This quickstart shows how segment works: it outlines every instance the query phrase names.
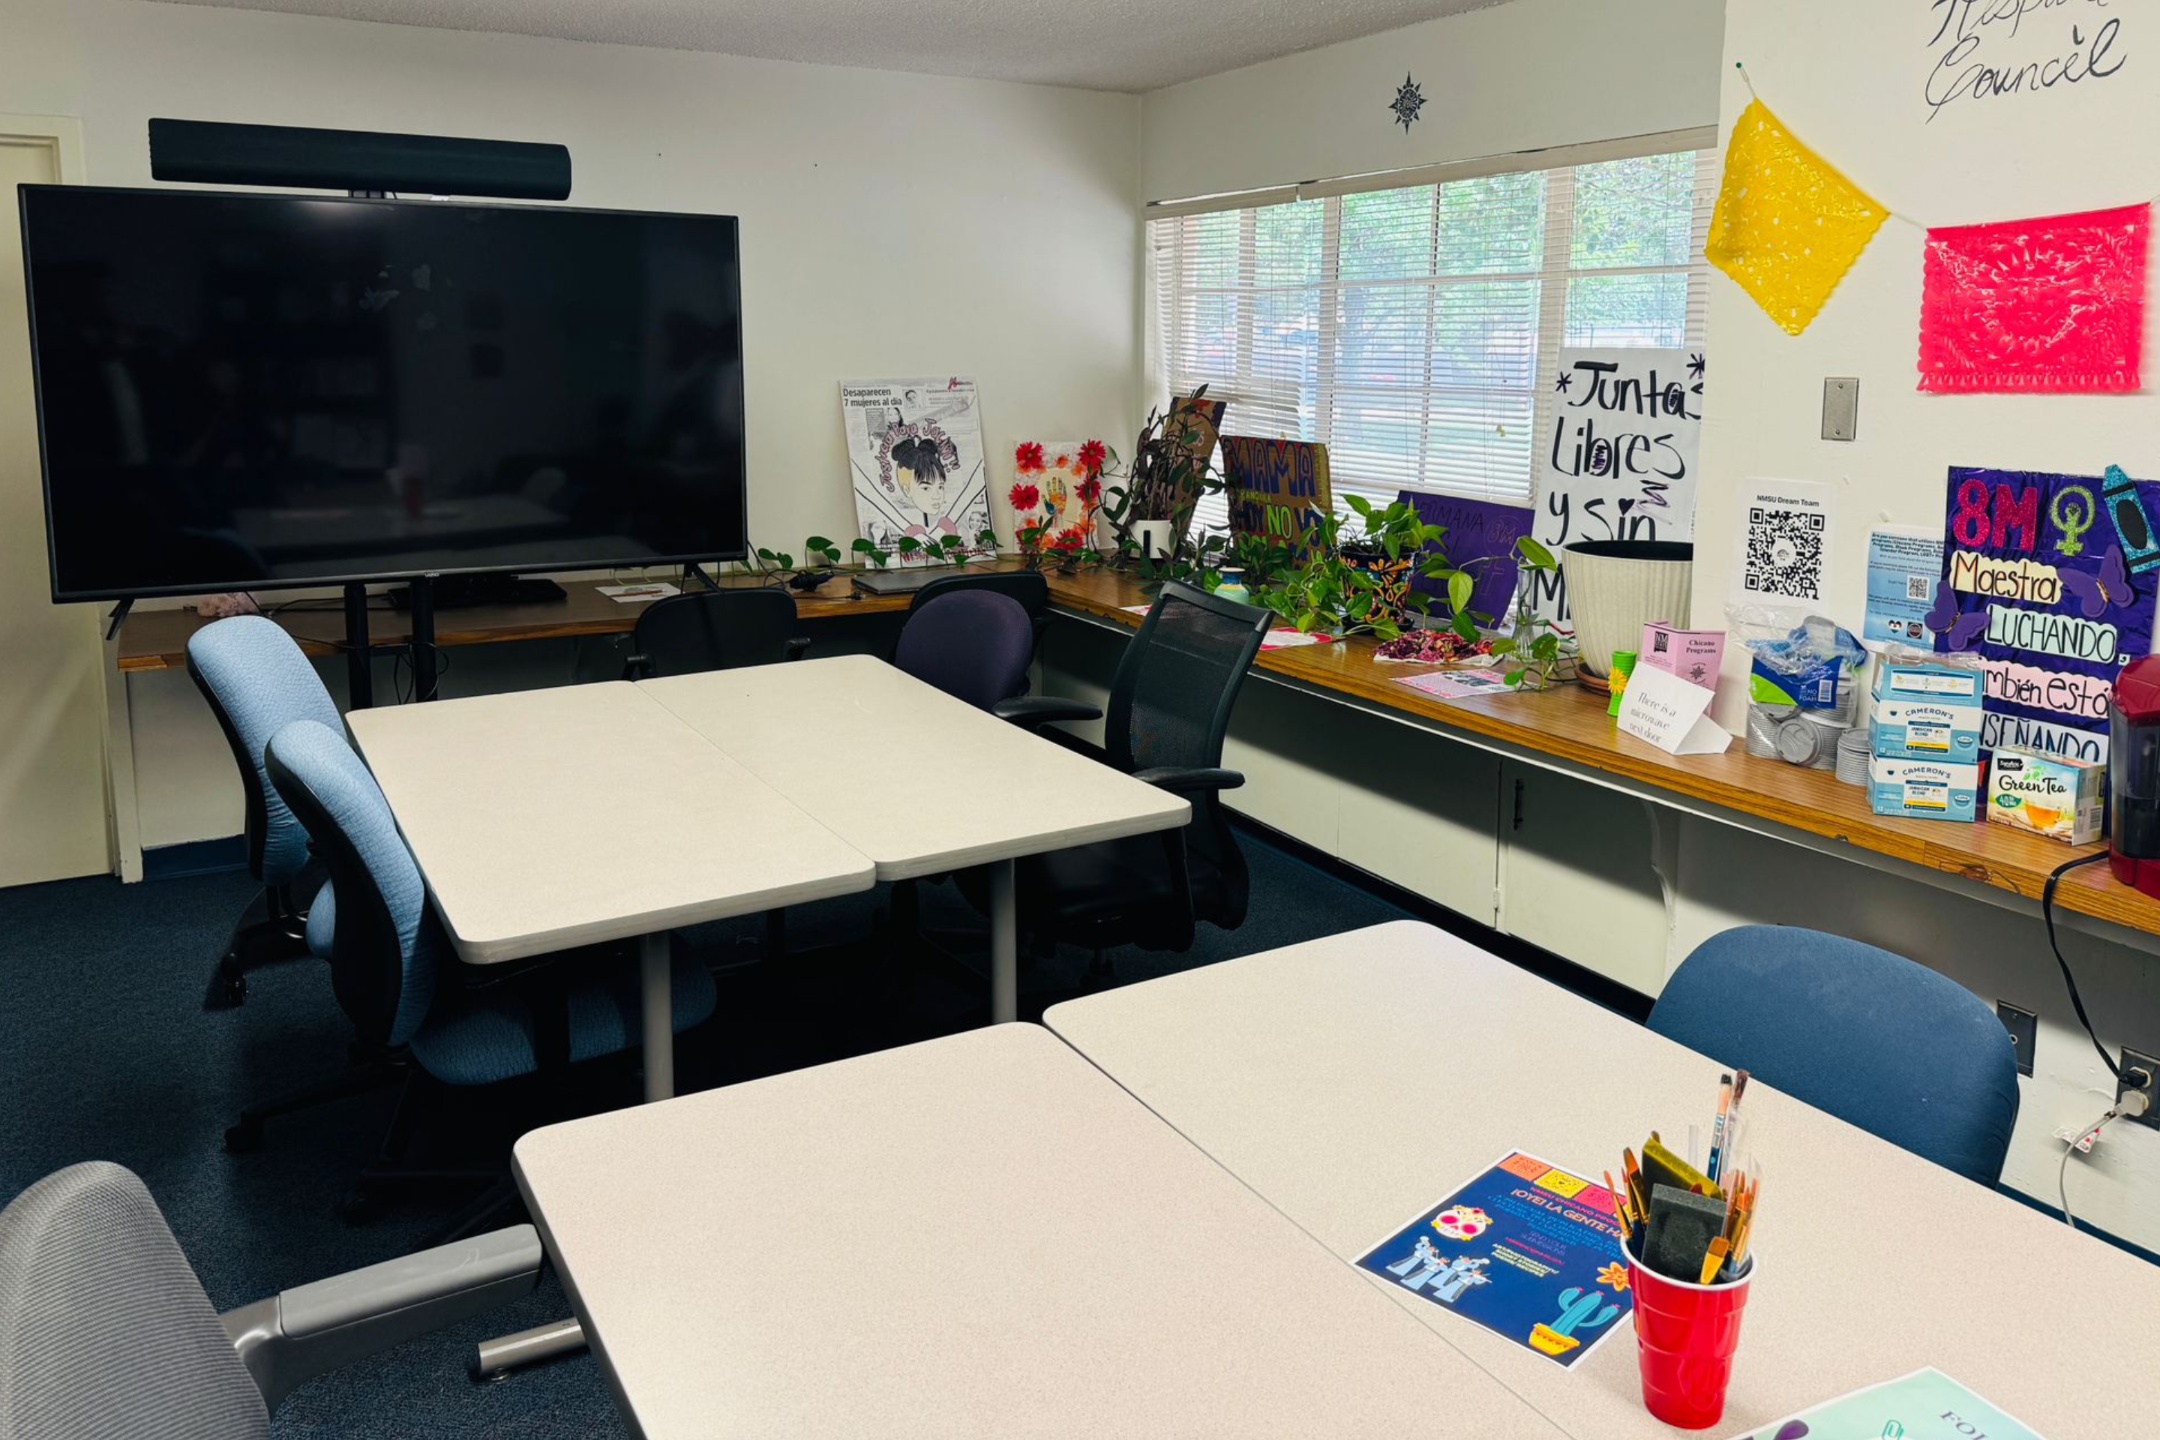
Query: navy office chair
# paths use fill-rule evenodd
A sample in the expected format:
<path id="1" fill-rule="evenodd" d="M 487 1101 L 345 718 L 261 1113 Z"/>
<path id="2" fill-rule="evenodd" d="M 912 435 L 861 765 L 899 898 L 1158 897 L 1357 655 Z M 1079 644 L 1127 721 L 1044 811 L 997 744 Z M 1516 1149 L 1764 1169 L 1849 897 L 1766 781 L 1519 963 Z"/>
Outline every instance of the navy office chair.
<path id="1" fill-rule="evenodd" d="M 534 1075 L 554 1076 L 569 1065 L 624 1051 L 641 1039 L 641 1002 L 636 962 L 627 949 L 601 947 L 483 971 L 462 968 L 426 896 L 423 879 L 375 780 L 341 735 L 318 723 L 303 720 L 280 730 L 267 747 L 266 764 L 274 788 L 307 828 L 340 896 L 330 966 L 339 1003 L 368 1042 L 408 1049 L 415 1069 L 378 1163 L 363 1172 L 347 1218 L 366 1214 L 377 1192 L 390 1186 L 485 1179 L 496 1184 L 447 1234 L 462 1234 L 516 1198 L 499 1173 L 401 1169 L 410 1109 L 423 1086 L 483 1087 Z M 717 1004 L 713 977 L 701 966 L 678 958 L 673 971 L 673 1025 L 678 1032 L 707 1020 Z"/>
<path id="2" fill-rule="evenodd" d="M 30 1186 L 0 1212 L 0 1440 L 269 1440 L 271 1412 L 299 1384 L 525 1295 L 536 1287 L 543 1252 L 533 1227 L 521 1225 L 301 1286 L 219 1315 L 142 1181 L 121 1166 L 94 1161 L 63 1168 Z"/>
<path id="3" fill-rule="evenodd" d="M 1221 768 L 1222 751 L 1234 702 L 1272 621 L 1270 613 L 1178 583 L 1166 584 L 1119 664 L 1109 698 L 1104 757 L 1110 765 L 1190 800 L 1194 815 L 1184 829 L 1093 844 L 1021 859 L 1016 873 L 1021 933 L 1039 943 L 1065 941 L 1097 952 L 1128 943 L 1178 953 L 1190 948 L 1200 921 L 1228 930 L 1243 924 L 1249 902 L 1249 873 L 1219 795 L 1243 784 L 1242 774 Z M 1097 718 L 1094 706 L 1047 697 L 1008 717 L 1031 728 L 1052 720 Z M 988 910 L 987 884 L 979 873 L 962 877 L 962 889 L 979 909 Z"/>
<path id="4" fill-rule="evenodd" d="M 243 914 L 209 982 L 204 1008 L 223 1008 L 243 1003 L 248 970 L 310 953 L 311 906 L 298 892 L 306 886 L 309 859 L 307 836 L 269 786 L 263 767 L 263 750 L 272 736 L 287 723 L 307 718 L 336 729 L 341 724 L 338 710 L 311 664 L 288 633 L 260 615 L 224 618 L 193 633 L 187 645 L 189 673 L 209 704 L 231 750 L 242 781 L 249 871 L 264 889 Z M 315 925 L 319 938 L 327 939 L 328 919 Z"/>
<path id="5" fill-rule="evenodd" d="M 1849 939 L 1800 928 L 1754 926 L 1731 929 L 1700 944 L 1670 978 L 1649 1019 L 1649 1028 L 1729 1067 L 1745 1067 L 1755 1078 L 1968 1178 L 1992 1186 L 2000 1176 L 2019 1106 L 2015 1049 L 1990 1007 L 1950 979 L 1898 955 Z"/>
<path id="6" fill-rule="evenodd" d="M 968 591 L 986 592 L 1008 596 L 1022 605 L 1031 621 L 1032 647 L 1037 647 L 1050 618 L 1050 600 L 1047 579 L 1042 573 L 1027 571 L 962 571 L 932 581 L 915 591 L 907 614 L 909 619 L 938 597 Z"/>
<path id="7" fill-rule="evenodd" d="M 1025 606 L 1008 595 L 985 589 L 964 589 L 947 593 L 910 610 L 892 660 L 896 668 L 962 701 L 994 713 L 1001 704 L 1025 694 L 1034 648 L 1034 632 Z"/>
<path id="8" fill-rule="evenodd" d="M 633 654 L 626 660 L 623 679 L 636 680 L 799 660 L 812 642 L 797 632 L 797 603 L 786 591 L 775 588 L 744 588 L 681 594 L 653 602 L 639 617 L 633 632 Z"/>

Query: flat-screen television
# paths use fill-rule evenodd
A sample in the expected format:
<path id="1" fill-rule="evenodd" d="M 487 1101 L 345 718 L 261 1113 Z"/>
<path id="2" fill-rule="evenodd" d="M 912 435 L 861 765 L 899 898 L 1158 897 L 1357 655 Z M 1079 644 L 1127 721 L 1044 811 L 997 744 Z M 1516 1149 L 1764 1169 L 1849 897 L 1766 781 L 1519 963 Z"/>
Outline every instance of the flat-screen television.
<path id="1" fill-rule="evenodd" d="M 561 570 L 739 558 L 745 553 L 745 459 L 737 221 L 731 217 L 412 201 L 24 185 L 20 197 L 55 601 L 278 588 L 456 572 Z"/>

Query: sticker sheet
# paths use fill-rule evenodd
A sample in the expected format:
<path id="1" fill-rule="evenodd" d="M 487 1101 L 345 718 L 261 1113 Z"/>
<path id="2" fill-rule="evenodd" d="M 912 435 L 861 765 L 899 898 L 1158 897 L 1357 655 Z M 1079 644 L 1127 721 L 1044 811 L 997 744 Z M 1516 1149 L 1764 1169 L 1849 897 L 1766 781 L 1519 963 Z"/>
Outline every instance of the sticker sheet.
<path id="1" fill-rule="evenodd" d="M 1632 1299 L 1610 1190 L 1522 1152 L 1513 1152 L 1390 1237 L 1357 1262 L 1367 1272 L 1569 1368 L 1610 1335 L 1630 1329 Z"/>
<path id="2" fill-rule="evenodd" d="M 2111 686 L 2124 665 L 2151 652 L 2156 590 L 2160 590 L 2160 485 L 2133 479 L 2116 466 L 2101 477 L 1957 467 L 1948 472 L 1945 556 L 1926 624 L 1937 652 L 1977 652 L 1987 666 L 1982 749 L 2004 745 L 2105 762 Z"/>

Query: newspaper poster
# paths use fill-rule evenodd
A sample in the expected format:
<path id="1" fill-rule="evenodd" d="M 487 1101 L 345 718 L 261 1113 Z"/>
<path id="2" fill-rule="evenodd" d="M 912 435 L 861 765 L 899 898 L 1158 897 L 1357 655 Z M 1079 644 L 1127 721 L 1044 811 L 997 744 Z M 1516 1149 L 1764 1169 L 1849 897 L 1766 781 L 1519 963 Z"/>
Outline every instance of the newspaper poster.
<path id="1" fill-rule="evenodd" d="M 860 536 L 888 552 L 897 552 L 898 540 L 909 536 L 933 545 L 947 536 L 958 536 L 971 547 L 992 526 L 977 385 L 968 377 L 938 377 L 907 380 L 842 382 L 842 408 Z"/>

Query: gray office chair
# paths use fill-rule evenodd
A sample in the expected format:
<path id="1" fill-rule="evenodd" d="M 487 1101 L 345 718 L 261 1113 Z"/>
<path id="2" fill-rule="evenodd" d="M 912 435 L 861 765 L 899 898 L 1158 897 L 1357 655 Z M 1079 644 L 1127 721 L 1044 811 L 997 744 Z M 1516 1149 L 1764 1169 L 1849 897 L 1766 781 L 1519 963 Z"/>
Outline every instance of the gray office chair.
<path id="1" fill-rule="evenodd" d="M 268 1440 L 270 1413 L 300 1383 L 528 1294 L 536 1284 L 543 1253 L 533 1226 L 516 1226 L 305 1285 L 219 1315 L 140 1178 L 117 1164 L 94 1162 L 70 1166 L 33 1184 L 0 1213 L 0 1440 Z"/>

